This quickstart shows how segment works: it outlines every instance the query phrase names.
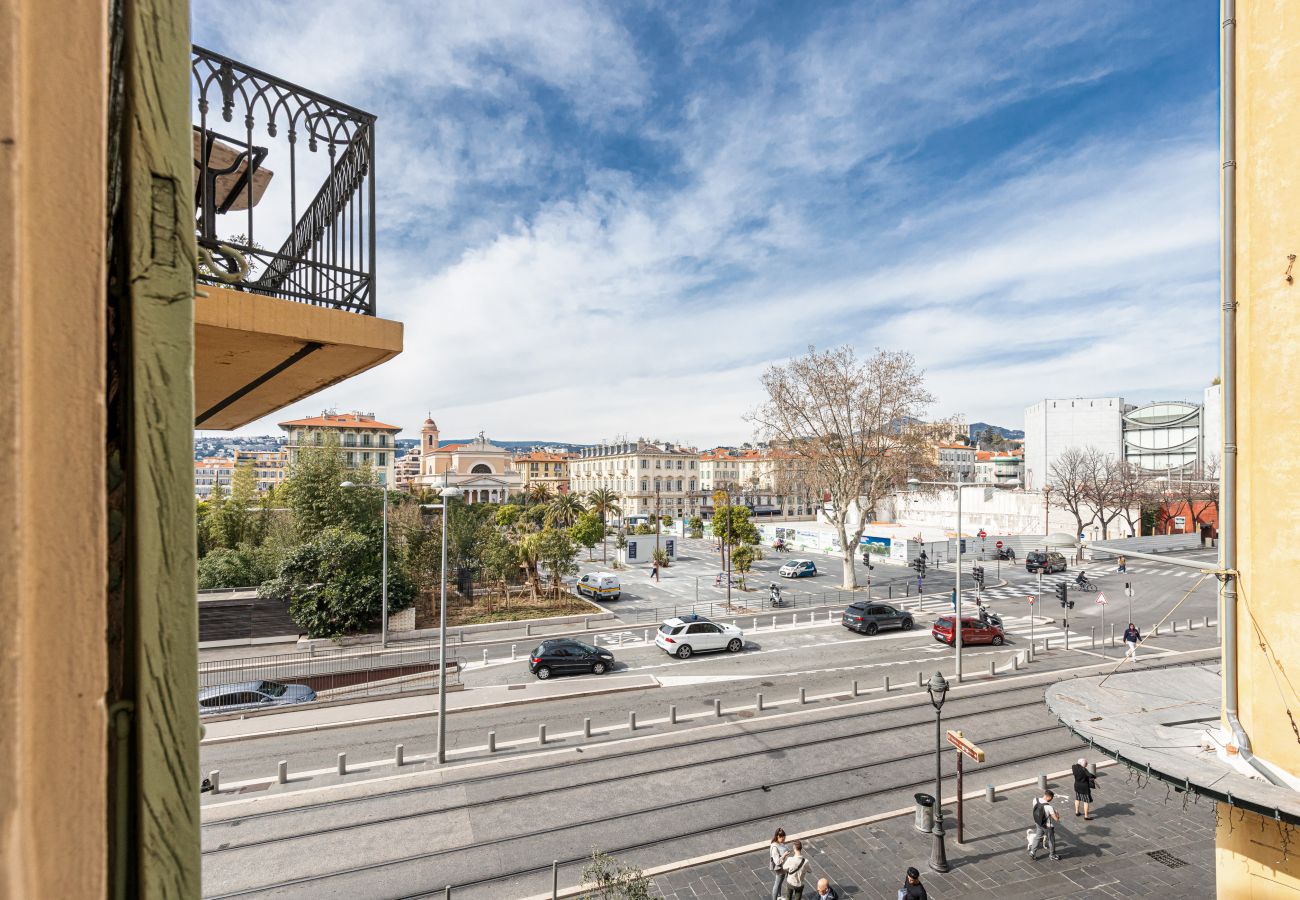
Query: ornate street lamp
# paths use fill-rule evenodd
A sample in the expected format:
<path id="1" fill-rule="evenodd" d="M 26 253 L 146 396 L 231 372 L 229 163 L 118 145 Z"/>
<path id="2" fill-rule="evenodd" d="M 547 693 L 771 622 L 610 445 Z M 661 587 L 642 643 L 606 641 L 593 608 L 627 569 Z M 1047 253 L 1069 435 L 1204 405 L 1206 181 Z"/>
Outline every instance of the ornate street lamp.
<path id="1" fill-rule="evenodd" d="M 945 839 L 942 822 L 942 780 L 941 765 L 943 740 L 941 718 L 941 710 L 950 684 L 937 670 L 927 684 L 927 691 L 930 701 L 936 712 L 936 779 L 932 831 L 932 848 L 929 866 L 932 870 L 942 873 L 948 872 L 950 868 L 946 858 Z"/>

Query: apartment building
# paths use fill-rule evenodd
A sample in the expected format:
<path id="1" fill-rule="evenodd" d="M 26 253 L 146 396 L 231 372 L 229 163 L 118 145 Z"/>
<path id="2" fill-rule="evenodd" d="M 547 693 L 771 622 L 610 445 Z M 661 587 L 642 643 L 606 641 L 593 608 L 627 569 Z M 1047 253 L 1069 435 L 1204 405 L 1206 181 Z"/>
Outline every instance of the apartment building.
<path id="1" fill-rule="evenodd" d="M 971 482 L 975 480 L 976 472 L 977 452 L 975 448 L 965 444 L 944 442 L 934 444 L 933 451 L 935 462 L 946 479 Z"/>
<path id="2" fill-rule="evenodd" d="M 227 457 L 210 457 L 194 461 L 194 492 L 197 499 L 204 500 L 209 498 L 214 488 L 219 485 L 224 493 L 229 493 L 234 467 L 234 460 Z"/>
<path id="3" fill-rule="evenodd" d="M 730 490 L 735 503 L 748 506 L 756 516 L 813 516 L 819 505 L 813 496 L 795 491 L 781 478 L 781 461 L 788 458 L 782 451 L 773 449 L 730 450 L 726 448 L 716 448 L 700 454 L 701 510 L 703 515 L 711 516 L 713 506 L 712 493 L 719 489 Z"/>
<path id="4" fill-rule="evenodd" d="M 537 450 L 514 457 L 514 469 L 523 476 L 523 486 L 525 490 L 535 485 L 545 485 L 553 494 L 566 493 L 570 490 L 570 478 L 569 467 L 576 454 Z"/>
<path id="5" fill-rule="evenodd" d="M 421 472 L 422 460 L 422 447 L 416 447 L 408 450 L 394 461 L 394 476 L 393 487 L 398 490 L 410 491 L 415 480 Z"/>
<path id="6" fill-rule="evenodd" d="M 395 449 L 394 440 L 401 427 L 377 421 L 374 413 L 357 411 L 341 413 L 335 410 L 325 410 L 319 416 L 280 422 L 279 426 L 287 435 L 285 451 L 290 466 L 297 461 L 303 449 L 323 446 L 327 441 L 327 434 L 336 437 L 344 467 L 356 469 L 368 466 L 375 472 L 379 483 L 392 485 L 394 481 Z"/>
<path id="7" fill-rule="evenodd" d="M 570 490 L 583 493 L 599 488 L 608 488 L 620 497 L 624 517 L 660 514 L 677 517 L 698 515 L 701 509 L 699 455 L 697 450 L 662 442 L 639 439 L 585 448 L 569 462 Z"/>
<path id="8" fill-rule="evenodd" d="M 256 473 L 258 493 L 265 493 L 278 487 L 283 484 L 287 476 L 286 454 L 284 450 L 259 450 L 253 451 L 235 450 L 234 466 L 252 465 Z"/>

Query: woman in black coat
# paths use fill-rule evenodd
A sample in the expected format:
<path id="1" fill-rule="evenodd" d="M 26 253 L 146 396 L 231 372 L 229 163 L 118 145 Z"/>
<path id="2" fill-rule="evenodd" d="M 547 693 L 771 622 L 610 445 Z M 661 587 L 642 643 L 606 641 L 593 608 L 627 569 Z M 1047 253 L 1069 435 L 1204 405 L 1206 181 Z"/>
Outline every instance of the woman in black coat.
<path id="1" fill-rule="evenodd" d="M 1087 769 L 1087 762 L 1085 758 L 1081 758 L 1071 767 L 1074 781 L 1074 811 L 1076 816 L 1080 816 L 1080 805 L 1083 810 L 1082 814 L 1086 822 L 1094 819 L 1089 813 L 1092 798 L 1091 791 L 1096 785 L 1096 777 Z"/>

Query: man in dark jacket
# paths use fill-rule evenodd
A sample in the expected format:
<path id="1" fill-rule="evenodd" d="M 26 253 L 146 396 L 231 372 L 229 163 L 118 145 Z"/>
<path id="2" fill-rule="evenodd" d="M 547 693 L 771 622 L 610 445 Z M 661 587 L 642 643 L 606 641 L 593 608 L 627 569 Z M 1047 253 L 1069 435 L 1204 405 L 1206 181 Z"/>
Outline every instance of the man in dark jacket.
<path id="1" fill-rule="evenodd" d="M 898 891 L 897 900 L 928 900 L 928 894 L 921 880 L 919 871 L 914 867 L 909 867 L 906 871 L 905 883 Z"/>
<path id="2" fill-rule="evenodd" d="M 1137 649 L 1138 645 L 1142 640 L 1140 633 L 1134 623 L 1130 622 L 1123 634 L 1123 641 L 1126 647 L 1125 658 L 1131 658 L 1135 664 L 1137 661 Z"/>
<path id="3" fill-rule="evenodd" d="M 1082 815 L 1086 821 L 1091 821 L 1090 806 L 1092 799 L 1091 791 L 1096 785 L 1096 777 L 1089 771 L 1085 757 L 1080 759 L 1072 767 L 1075 794 L 1074 803 L 1074 811 L 1076 816 L 1080 816 L 1080 806 L 1082 805 Z"/>

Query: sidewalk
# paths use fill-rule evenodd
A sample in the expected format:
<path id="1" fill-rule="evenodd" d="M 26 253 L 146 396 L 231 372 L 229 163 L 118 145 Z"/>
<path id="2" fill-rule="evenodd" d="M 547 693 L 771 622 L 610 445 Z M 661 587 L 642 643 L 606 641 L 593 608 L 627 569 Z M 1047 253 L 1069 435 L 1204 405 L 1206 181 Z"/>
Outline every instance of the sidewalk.
<path id="1" fill-rule="evenodd" d="M 1166 795 L 1165 787 L 1152 784 L 1136 790 L 1125 768 L 1116 765 L 1100 772 L 1092 823 L 1074 816 L 1070 786 L 1056 781 L 1050 785 L 1057 793 L 1056 807 L 1062 818 L 1057 844 L 1062 859 L 1053 863 L 1041 850 L 1036 861 L 1029 859 L 1024 838 L 1036 789 L 1033 785 L 1002 793 L 992 806 L 982 799 L 965 801 L 965 845 L 956 845 L 952 806 L 946 806 L 947 853 L 951 871 L 940 875 L 927 867 L 932 837 L 915 831 L 911 814 L 807 841 L 804 849 L 812 864 L 812 874 L 803 896 L 810 897 L 818 877 L 829 877 L 840 898 L 895 899 L 907 866 L 917 866 L 930 897 L 969 900 L 1041 900 L 1065 897 L 1176 897 L 1180 900 L 1209 900 L 1215 896 L 1214 815 L 1210 801 L 1183 805 L 1182 794 Z M 654 877 L 655 894 L 665 899 L 769 897 L 772 881 L 764 851 Z"/>
<path id="2" fill-rule="evenodd" d="M 303 733 L 347 726 L 363 722 L 390 721 L 436 715 L 437 693 L 428 692 L 331 706 L 307 706 L 273 714 L 203 722 L 205 733 L 202 745 L 289 733 Z M 597 680 L 556 680 L 467 688 L 448 692 L 446 702 L 448 712 L 484 709 L 548 700 L 657 688 L 659 682 L 651 675 L 616 676 L 607 675 Z"/>

